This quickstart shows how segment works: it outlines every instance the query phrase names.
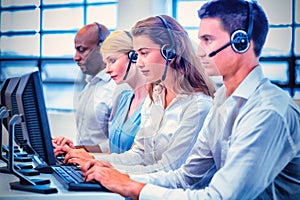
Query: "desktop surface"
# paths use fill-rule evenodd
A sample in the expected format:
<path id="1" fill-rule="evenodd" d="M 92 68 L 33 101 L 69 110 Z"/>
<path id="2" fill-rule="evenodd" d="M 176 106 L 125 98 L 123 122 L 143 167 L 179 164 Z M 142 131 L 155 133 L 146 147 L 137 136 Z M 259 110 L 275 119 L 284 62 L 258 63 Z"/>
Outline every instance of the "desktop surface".
<path id="1" fill-rule="evenodd" d="M 23 191 L 15 190 L 10 189 L 9 183 L 19 181 L 17 177 L 11 174 L 0 173 L 0 200 L 38 200 L 43 199 L 68 200 L 72 199 L 73 200 L 109 200 L 119 200 L 125 198 L 115 193 L 107 192 L 84 192 L 70 191 L 66 190 L 60 182 L 51 174 L 41 174 L 37 176 L 29 176 L 30 179 L 38 178 L 41 179 L 49 179 L 51 182 L 50 187 L 56 187 L 59 193 L 49 194 L 43 194 Z M 5 166 L 1 160 L 0 162 L 0 166 Z"/>

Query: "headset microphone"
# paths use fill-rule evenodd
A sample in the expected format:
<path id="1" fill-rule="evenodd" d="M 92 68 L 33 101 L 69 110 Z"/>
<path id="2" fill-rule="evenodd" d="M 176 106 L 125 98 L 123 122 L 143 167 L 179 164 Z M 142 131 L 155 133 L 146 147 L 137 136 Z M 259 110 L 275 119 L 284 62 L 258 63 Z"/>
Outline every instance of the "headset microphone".
<path id="1" fill-rule="evenodd" d="M 166 61 L 164 72 L 162 77 L 162 81 L 164 81 L 166 77 L 167 70 L 170 59 L 171 61 L 176 55 L 175 44 L 175 40 L 171 30 L 167 22 L 163 16 L 157 16 L 157 18 L 159 18 L 165 27 L 167 31 L 168 36 L 170 43 L 171 44 L 164 44 L 161 48 L 160 50 L 161 54 Z"/>
<path id="2" fill-rule="evenodd" d="M 248 12 L 248 14 L 247 19 L 248 17 L 248 22 L 246 27 L 246 31 L 241 29 L 239 29 L 235 31 L 231 34 L 230 41 L 230 42 L 226 44 L 217 50 L 210 53 L 208 56 L 211 57 L 215 56 L 215 55 L 229 46 L 231 46 L 233 50 L 237 53 L 241 54 L 245 52 L 249 49 L 250 45 L 250 41 L 252 36 L 253 27 L 254 19 L 253 21 L 252 6 L 252 2 L 248 2 L 247 0 Z"/>
<path id="3" fill-rule="evenodd" d="M 208 56 L 211 57 L 215 56 L 215 55 L 226 48 L 231 45 L 231 42 L 230 42 L 226 44 L 217 50 L 210 53 Z"/>
<path id="4" fill-rule="evenodd" d="M 127 55 L 128 55 L 129 61 L 126 71 L 125 76 L 124 74 L 123 80 L 126 80 L 127 77 L 131 66 L 132 61 L 134 63 L 138 62 L 137 61 L 138 57 L 137 53 L 133 50 L 130 50 Z M 133 39 L 131 35 L 128 31 L 124 31 L 131 40 L 132 41 Z"/>
<path id="5" fill-rule="evenodd" d="M 132 50 L 128 52 L 129 63 L 128 64 L 126 72 L 123 78 L 123 80 L 127 80 L 126 79 L 128 75 L 128 71 L 129 72 L 132 61 L 134 63 L 138 62 L 137 61 L 137 55 L 135 51 L 133 50 Z"/>
<path id="6" fill-rule="evenodd" d="M 164 71 L 162 78 L 162 81 L 164 81 L 166 77 L 167 68 L 168 68 L 169 59 L 167 57 Z"/>

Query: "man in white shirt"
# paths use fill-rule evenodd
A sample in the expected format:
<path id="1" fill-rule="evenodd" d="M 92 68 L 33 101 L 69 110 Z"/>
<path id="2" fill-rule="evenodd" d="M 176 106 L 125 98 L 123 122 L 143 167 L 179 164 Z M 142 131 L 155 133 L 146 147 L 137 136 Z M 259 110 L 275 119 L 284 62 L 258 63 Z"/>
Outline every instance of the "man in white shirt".
<path id="1" fill-rule="evenodd" d="M 262 69 L 259 65 L 259 59 L 268 31 L 268 22 L 264 12 L 256 3 L 247 2 L 243 0 L 215 0 L 207 3 L 197 12 L 201 20 L 198 35 L 200 40 L 198 54 L 203 64 L 211 75 L 222 75 L 224 84 L 216 93 L 213 107 L 208 115 L 200 132 L 197 140 L 185 164 L 175 171 L 163 172 L 140 176 L 122 174 L 109 166 L 93 166 L 93 162 L 89 162 L 84 166 L 83 171 L 88 170 L 85 174 L 87 181 L 96 180 L 110 190 L 133 199 L 284 199 L 300 199 L 300 109 L 286 93 L 263 77 Z M 218 69 L 215 73 L 214 65 Z"/>
<path id="2" fill-rule="evenodd" d="M 88 151 L 95 152 L 109 152 L 108 131 L 108 127 L 110 115 L 112 110 L 114 90 L 116 86 L 115 82 L 110 77 L 105 71 L 105 64 L 99 50 L 102 43 L 109 34 L 109 30 L 104 25 L 96 23 L 91 23 L 81 28 L 76 35 L 74 41 L 76 53 L 75 52 L 74 60 L 80 68 L 83 73 L 86 74 L 86 84 L 84 88 L 74 100 L 75 104 L 75 108 L 77 133 L 76 138 L 77 148 L 84 148 Z M 67 144 L 74 149 L 73 141 L 62 136 L 53 139 L 54 145 L 62 145 Z"/>

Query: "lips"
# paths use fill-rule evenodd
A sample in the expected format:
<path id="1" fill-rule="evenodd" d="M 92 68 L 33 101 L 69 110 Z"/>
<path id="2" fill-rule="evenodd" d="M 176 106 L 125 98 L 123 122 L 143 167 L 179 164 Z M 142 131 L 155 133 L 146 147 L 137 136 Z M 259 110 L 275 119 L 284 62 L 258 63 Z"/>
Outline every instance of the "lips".
<path id="1" fill-rule="evenodd" d="M 201 64 L 204 65 L 208 65 L 209 63 L 210 62 L 202 61 Z"/>
<path id="2" fill-rule="evenodd" d="M 117 75 L 111 75 L 112 80 L 113 79 L 116 79 L 117 77 Z"/>
<path id="3" fill-rule="evenodd" d="M 143 75 L 147 75 L 149 72 L 149 70 L 141 70 L 141 71 Z"/>

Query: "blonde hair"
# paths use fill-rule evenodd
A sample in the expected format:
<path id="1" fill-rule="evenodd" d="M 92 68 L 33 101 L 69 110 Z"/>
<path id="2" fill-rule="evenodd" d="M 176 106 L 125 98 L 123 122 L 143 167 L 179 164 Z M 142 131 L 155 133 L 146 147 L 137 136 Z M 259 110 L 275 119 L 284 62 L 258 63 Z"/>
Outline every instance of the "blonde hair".
<path id="1" fill-rule="evenodd" d="M 117 30 L 109 35 L 104 41 L 101 46 L 100 51 L 101 54 L 106 53 L 116 52 L 125 53 L 125 54 L 129 52 L 129 51 L 133 49 L 132 38 L 128 35 L 129 33 L 124 32 L 126 31 Z"/>

